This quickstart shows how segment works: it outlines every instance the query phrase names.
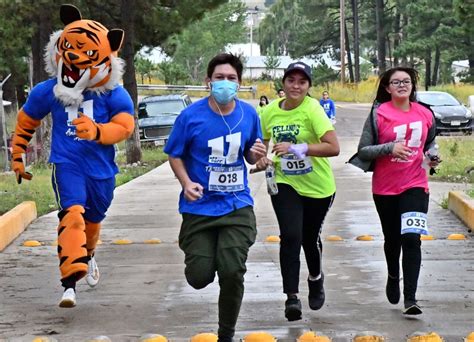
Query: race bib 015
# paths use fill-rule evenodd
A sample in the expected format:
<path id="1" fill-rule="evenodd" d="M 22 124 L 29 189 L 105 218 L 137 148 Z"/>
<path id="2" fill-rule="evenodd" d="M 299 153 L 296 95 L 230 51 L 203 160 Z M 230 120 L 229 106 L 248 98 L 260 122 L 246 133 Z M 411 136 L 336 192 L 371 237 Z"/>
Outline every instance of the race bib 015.
<path id="1" fill-rule="evenodd" d="M 286 175 L 299 175 L 306 174 L 312 171 L 313 169 L 311 161 L 309 157 L 306 157 L 302 159 L 299 159 L 295 156 L 291 155 L 281 156 L 280 163 L 282 172 Z"/>

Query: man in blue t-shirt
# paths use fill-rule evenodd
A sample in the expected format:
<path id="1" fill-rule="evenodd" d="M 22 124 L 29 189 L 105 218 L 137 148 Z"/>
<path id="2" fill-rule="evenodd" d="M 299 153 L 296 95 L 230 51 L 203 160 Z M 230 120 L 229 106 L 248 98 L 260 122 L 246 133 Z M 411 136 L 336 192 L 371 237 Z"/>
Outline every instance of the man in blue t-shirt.
<path id="1" fill-rule="evenodd" d="M 323 91 L 322 96 L 320 100 L 320 104 L 323 108 L 326 113 L 326 114 L 331 121 L 332 124 L 335 124 L 336 120 L 335 116 L 336 116 L 335 104 L 334 103 L 329 97 L 329 95 L 328 91 Z"/>
<path id="2" fill-rule="evenodd" d="M 176 121 L 164 150 L 169 156 L 170 165 L 182 187 L 179 202 L 179 210 L 183 218 L 179 238 L 179 245 L 185 254 L 185 275 L 189 284 L 196 289 L 202 289 L 214 281 L 216 270 L 218 275 L 220 288 L 219 304 L 219 322 L 218 337 L 221 342 L 232 341 L 244 291 L 244 275 L 246 271 L 245 263 L 250 246 L 254 243 L 256 235 L 256 223 L 253 208 L 253 201 L 248 186 L 246 162 L 253 164 L 266 154 L 266 146 L 261 142 L 262 136 L 258 115 L 252 106 L 235 98 L 241 82 L 243 65 L 239 58 L 230 54 L 224 53 L 216 56 L 209 62 L 206 81 L 210 89 L 210 96 L 196 102 L 181 112 Z"/>

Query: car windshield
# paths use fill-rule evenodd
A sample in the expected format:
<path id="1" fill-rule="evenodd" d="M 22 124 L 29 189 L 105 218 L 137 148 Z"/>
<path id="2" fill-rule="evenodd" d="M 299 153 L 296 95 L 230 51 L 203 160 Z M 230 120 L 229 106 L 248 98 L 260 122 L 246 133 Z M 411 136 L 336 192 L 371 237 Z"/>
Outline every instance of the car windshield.
<path id="1" fill-rule="evenodd" d="M 419 102 L 420 101 L 429 105 L 434 106 L 457 106 L 461 104 L 451 95 L 447 93 L 430 93 L 420 92 L 416 95 L 418 95 Z"/>
<path id="2" fill-rule="evenodd" d="M 171 115 L 177 115 L 184 109 L 184 105 L 183 101 L 179 100 L 168 100 L 164 101 L 152 102 L 147 103 L 145 108 L 147 116 L 151 117 Z"/>

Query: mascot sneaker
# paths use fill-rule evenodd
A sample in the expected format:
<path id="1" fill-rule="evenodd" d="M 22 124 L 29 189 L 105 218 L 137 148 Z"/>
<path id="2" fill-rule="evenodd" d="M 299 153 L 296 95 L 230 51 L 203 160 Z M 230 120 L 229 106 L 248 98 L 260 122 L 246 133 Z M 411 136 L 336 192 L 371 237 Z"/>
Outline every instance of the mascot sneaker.
<path id="1" fill-rule="evenodd" d="M 62 298 L 59 304 L 59 307 L 66 308 L 71 308 L 76 306 L 76 296 L 75 291 L 73 288 L 69 288 L 64 291 Z"/>
<path id="2" fill-rule="evenodd" d="M 87 284 L 91 287 L 95 287 L 98 283 L 99 282 L 100 274 L 99 269 L 94 256 L 92 256 L 88 262 L 88 274 L 87 272 L 86 280 Z"/>

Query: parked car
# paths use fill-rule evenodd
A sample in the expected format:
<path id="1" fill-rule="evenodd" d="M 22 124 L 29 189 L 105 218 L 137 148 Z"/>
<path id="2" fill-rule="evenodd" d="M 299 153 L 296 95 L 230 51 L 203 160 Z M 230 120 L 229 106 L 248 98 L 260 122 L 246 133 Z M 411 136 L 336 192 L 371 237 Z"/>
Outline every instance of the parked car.
<path id="1" fill-rule="evenodd" d="M 472 134 L 472 112 L 454 97 L 448 93 L 437 91 L 420 91 L 416 93 L 418 101 L 428 105 L 433 110 L 436 120 L 437 130 L 437 134 L 453 132 L 462 132 L 466 134 Z"/>
<path id="2" fill-rule="evenodd" d="M 470 108 L 471 113 L 474 113 L 474 95 L 470 95 L 469 97 L 468 95 L 468 101 L 467 106 L 469 110 Z"/>
<path id="3" fill-rule="evenodd" d="M 171 94 L 173 95 L 150 96 L 141 100 L 138 105 L 138 123 L 140 139 L 142 143 L 152 143 L 157 146 L 163 145 L 166 143 L 174 123 L 177 117 L 181 111 L 192 103 L 192 102 L 189 96 L 184 94 Z"/>

